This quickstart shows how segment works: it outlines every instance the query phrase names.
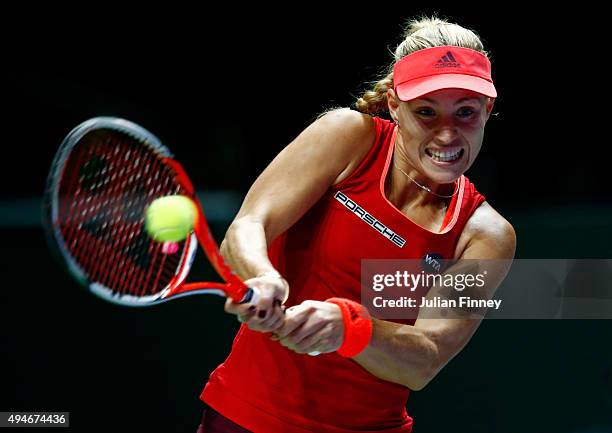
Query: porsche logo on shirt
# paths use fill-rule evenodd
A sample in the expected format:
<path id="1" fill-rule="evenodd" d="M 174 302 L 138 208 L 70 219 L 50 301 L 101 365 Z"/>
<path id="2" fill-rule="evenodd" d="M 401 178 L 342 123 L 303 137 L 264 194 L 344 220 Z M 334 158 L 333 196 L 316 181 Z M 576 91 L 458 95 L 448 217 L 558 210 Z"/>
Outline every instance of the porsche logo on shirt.
<path id="1" fill-rule="evenodd" d="M 406 242 L 407 241 L 386 226 L 356 203 L 341 192 L 339 190 L 334 196 L 335 199 L 341 203 L 348 209 L 381 234 L 397 246 L 402 249 Z"/>

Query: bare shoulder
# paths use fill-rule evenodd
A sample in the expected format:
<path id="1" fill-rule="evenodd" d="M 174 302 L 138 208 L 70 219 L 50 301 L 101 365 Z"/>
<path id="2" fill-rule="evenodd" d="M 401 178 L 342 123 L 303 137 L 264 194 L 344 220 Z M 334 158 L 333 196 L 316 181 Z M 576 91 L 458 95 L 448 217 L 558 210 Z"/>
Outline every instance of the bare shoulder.
<path id="1" fill-rule="evenodd" d="M 371 116 L 346 108 L 340 108 L 338 109 L 331 110 L 320 116 L 314 123 L 320 125 L 322 127 L 330 130 L 330 132 L 334 132 L 349 136 L 353 138 L 359 138 L 361 135 L 373 132 L 373 121 Z"/>
<path id="2" fill-rule="evenodd" d="M 343 155 L 346 164 L 344 168 L 337 177 L 333 183 L 336 184 L 348 177 L 358 166 L 372 146 L 375 138 L 375 129 L 374 122 L 371 116 L 347 108 L 343 108 L 330 111 L 321 116 L 314 124 L 326 134 L 329 139 L 333 140 L 335 151 Z"/>
<path id="3" fill-rule="evenodd" d="M 512 237 L 516 237 L 512 225 L 487 202 L 485 201 L 476 209 L 466 224 L 465 230 L 475 235 L 491 236 L 497 239 Z"/>
<path id="4" fill-rule="evenodd" d="M 464 256 L 467 250 L 470 249 L 477 255 L 481 254 L 484 256 L 479 258 L 513 258 L 516 246 L 516 234 L 512 224 L 500 214 L 487 202 L 483 202 L 474 212 L 466 224 L 458 242 L 456 253 L 456 257 Z"/>

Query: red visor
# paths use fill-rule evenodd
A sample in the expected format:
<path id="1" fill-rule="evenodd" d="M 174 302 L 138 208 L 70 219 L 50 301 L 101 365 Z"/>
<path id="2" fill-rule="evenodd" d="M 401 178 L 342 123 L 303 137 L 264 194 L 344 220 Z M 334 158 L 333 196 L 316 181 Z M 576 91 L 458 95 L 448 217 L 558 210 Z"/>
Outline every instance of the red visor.
<path id="1" fill-rule="evenodd" d="M 498 96 L 491 77 L 491 63 L 485 55 L 475 50 L 453 46 L 441 46 L 419 50 L 400 59 L 394 66 L 393 78 L 395 91 L 401 101 L 408 101 L 437 90 L 451 88 L 467 89 L 493 98 Z"/>

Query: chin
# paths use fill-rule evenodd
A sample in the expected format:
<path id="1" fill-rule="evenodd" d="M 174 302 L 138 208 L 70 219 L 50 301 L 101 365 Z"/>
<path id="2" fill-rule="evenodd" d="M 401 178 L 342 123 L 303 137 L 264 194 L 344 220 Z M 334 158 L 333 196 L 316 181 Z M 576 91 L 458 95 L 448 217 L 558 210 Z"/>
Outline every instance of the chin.
<path id="1" fill-rule="evenodd" d="M 461 177 L 467 170 L 467 166 L 463 164 L 461 166 L 444 168 L 440 167 L 433 167 L 428 164 L 423 164 L 424 172 L 425 176 L 432 181 L 437 184 L 445 184 L 452 183 Z"/>
<path id="2" fill-rule="evenodd" d="M 462 176 L 463 172 L 457 174 L 453 173 L 445 174 L 445 175 L 438 173 L 433 173 L 427 170 L 426 175 L 430 180 L 436 184 L 449 184 L 454 182 Z"/>

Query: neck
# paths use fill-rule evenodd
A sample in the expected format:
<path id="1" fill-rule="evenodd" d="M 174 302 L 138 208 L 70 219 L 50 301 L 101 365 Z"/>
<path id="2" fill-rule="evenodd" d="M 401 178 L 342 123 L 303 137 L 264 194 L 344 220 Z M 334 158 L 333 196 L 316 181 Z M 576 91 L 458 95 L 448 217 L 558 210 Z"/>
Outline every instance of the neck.
<path id="1" fill-rule="evenodd" d="M 414 182 L 409 179 L 397 169 L 392 162 L 390 168 L 391 172 L 387 177 L 385 184 L 385 188 L 387 197 L 396 207 L 401 208 L 433 207 L 440 208 L 447 206 L 451 199 L 444 199 L 433 194 L 421 188 Z"/>
<path id="2" fill-rule="evenodd" d="M 441 207 L 448 204 L 456 192 L 456 182 L 448 184 L 438 184 L 433 182 L 415 169 L 401 150 L 401 146 L 395 146 L 390 167 L 391 173 L 387 178 L 385 183 L 389 199 L 393 198 L 399 202 L 411 205 L 431 205 L 437 207 Z"/>

